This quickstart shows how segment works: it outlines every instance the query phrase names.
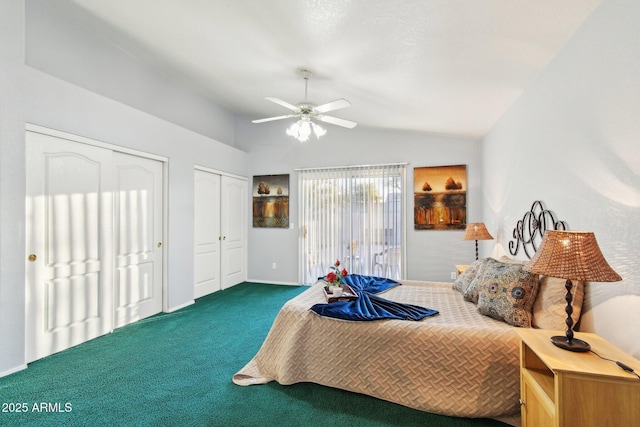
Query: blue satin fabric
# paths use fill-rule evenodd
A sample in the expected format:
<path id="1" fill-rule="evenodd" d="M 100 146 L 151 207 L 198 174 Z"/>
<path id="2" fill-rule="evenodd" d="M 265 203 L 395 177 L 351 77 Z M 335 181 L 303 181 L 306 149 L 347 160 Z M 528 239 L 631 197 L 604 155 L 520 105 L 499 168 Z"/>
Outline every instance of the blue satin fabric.
<path id="1" fill-rule="evenodd" d="M 354 321 L 363 321 L 387 319 L 409 320 L 418 321 L 424 318 L 438 314 L 437 310 L 395 302 L 374 295 L 401 284 L 390 279 L 370 276 L 350 275 L 345 278 L 344 283 L 352 287 L 359 296 L 355 300 L 347 301 L 341 301 L 323 304 L 315 304 L 310 309 L 319 315 L 338 319 Z"/>
<path id="2" fill-rule="evenodd" d="M 354 274 L 346 276 L 343 281 L 344 284 L 348 285 L 359 294 L 363 291 L 373 294 L 383 292 L 393 287 L 400 285 L 400 283 L 391 279 L 371 276 L 366 276 Z"/>

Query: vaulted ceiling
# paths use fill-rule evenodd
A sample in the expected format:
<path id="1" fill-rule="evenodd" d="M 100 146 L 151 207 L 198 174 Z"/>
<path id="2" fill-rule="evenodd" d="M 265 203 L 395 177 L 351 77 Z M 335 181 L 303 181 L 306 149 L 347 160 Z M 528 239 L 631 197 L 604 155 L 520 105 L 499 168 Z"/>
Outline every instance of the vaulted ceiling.
<path id="1" fill-rule="evenodd" d="M 294 104 L 304 100 L 304 81 L 299 70 L 308 69 L 314 73 L 308 83 L 308 100 L 319 105 L 340 98 L 347 98 L 353 106 L 331 114 L 366 126 L 439 133 L 480 138 L 488 132 L 500 117 L 562 47 L 601 0 L 85 0 L 56 0 L 55 7 L 84 23 L 126 51 L 169 75 L 188 83 L 193 89 L 230 111 L 254 119 L 287 114 L 287 109 L 263 99 L 269 95 Z"/>

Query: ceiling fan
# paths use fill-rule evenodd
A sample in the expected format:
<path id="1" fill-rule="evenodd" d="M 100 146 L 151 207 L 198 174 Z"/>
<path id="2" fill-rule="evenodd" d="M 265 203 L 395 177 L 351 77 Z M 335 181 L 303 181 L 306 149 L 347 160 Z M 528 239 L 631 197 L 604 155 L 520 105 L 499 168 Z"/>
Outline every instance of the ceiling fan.
<path id="1" fill-rule="evenodd" d="M 297 122 L 287 129 L 287 134 L 295 137 L 301 142 L 307 141 L 312 131 L 319 137 L 325 134 L 326 130 L 314 123 L 312 119 L 340 126 L 351 129 L 355 127 L 357 123 L 347 120 L 325 115 L 324 113 L 348 107 L 352 104 L 349 101 L 343 98 L 317 106 L 307 101 L 307 90 L 308 80 L 313 74 L 307 70 L 302 70 L 301 73 L 305 81 L 305 98 L 304 102 L 294 105 L 277 98 L 267 97 L 265 99 L 289 109 L 292 113 L 286 115 L 254 120 L 251 123 L 260 123 L 291 118 L 298 118 Z"/>

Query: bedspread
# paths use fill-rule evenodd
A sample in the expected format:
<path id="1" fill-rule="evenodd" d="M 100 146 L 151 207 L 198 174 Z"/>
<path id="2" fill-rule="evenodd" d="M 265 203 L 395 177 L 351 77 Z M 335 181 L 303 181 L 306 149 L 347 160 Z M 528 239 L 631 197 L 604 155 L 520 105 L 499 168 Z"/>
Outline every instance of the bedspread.
<path id="1" fill-rule="evenodd" d="M 450 283 L 403 281 L 401 285 L 379 294 L 387 299 L 437 309 L 441 314 L 416 322 L 389 320 L 354 322 L 322 317 L 308 310 L 314 304 L 325 301 L 321 281 L 315 284 L 283 306 L 261 348 L 252 360 L 233 377 L 233 383 L 240 385 L 263 384 L 274 380 L 283 385 L 310 382 L 365 394 L 420 410 L 452 416 L 499 418 L 519 413 L 519 339 L 512 326 L 479 314 L 474 304 L 464 301 L 461 294 L 453 289 Z"/>

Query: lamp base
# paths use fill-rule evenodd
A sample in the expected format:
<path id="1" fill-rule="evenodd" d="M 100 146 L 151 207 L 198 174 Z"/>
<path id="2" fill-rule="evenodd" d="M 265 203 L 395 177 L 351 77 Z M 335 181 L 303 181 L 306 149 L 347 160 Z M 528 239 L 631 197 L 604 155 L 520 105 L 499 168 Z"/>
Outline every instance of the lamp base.
<path id="1" fill-rule="evenodd" d="M 551 336 L 551 342 L 555 345 L 563 349 L 575 352 L 586 352 L 590 351 L 590 346 L 587 342 L 573 337 L 570 341 L 566 336 Z"/>

